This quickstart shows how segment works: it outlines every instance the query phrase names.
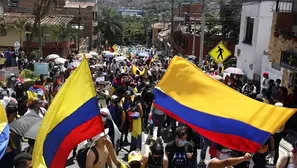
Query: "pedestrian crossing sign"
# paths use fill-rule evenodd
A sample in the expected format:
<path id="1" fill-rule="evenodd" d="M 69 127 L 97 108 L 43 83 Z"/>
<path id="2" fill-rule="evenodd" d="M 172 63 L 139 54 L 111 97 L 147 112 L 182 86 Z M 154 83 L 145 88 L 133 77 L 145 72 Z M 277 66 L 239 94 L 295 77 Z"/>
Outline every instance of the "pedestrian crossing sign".
<path id="1" fill-rule="evenodd" d="M 230 55 L 231 57 L 231 52 L 227 49 L 223 43 L 224 42 L 221 42 L 217 44 L 209 53 L 210 56 L 213 57 L 213 58 L 216 62 L 220 64 L 224 62 Z"/>

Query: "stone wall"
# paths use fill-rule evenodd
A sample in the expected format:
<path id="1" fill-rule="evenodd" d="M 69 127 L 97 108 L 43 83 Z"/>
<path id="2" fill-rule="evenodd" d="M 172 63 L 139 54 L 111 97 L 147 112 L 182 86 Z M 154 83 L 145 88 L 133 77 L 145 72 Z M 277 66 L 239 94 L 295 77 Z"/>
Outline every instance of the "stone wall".
<path id="1" fill-rule="evenodd" d="M 277 37 L 275 36 L 277 19 L 277 13 L 274 13 L 273 18 L 271 32 L 269 48 L 268 53 L 269 56 L 271 61 L 273 62 L 280 63 L 281 55 L 282 51 L 293 51 L 297 53 L 297 40 L 293 39 L 285 39 L 281 36 Z M 282 81 L 282 85 L 286 87 L 288 87 L 289 84 L 288 78 L 290 73 L 292 73 L 290 70 L 284 69 L 283 74 Z M 289 92 L 292 92 L 293 87 L 289 88 L 288 88 Z"/>

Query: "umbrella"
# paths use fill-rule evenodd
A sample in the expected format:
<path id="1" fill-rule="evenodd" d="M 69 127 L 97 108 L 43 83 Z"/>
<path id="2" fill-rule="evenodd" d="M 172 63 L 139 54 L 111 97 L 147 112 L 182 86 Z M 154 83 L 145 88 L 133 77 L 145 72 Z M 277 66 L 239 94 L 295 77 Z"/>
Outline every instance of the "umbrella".
<path id="1" fill-rule="evenodd" d="M 110 58 L 114 57 L 114 54 L 110 52 L 105 54 L 102 56 L 105 58 Z"/>
<path id="2" fill-rule="evenodd" d="M 196 56 L 192 55 L 188 55 L 187 58 L 189 59 L 193 59 L 193 60 L 197 58 Z"/>
<path id="3" fill-rule="evenodd" d="M 139 57 L 149 57 L 149 54 L 147 53 L 141 52 L 143 53 L 139 53 L 138 56 Z"/>
<path id="4" fill-rule="evenodd" d="M 63 58 L 57 58 L 53 61 L 57 64 L 64 64 L 67 60 Z"/>
<path id="5" fill-rule="evenodd" d="M 222 80 L 224 78 L 222 76 L 218 75 L 211 75 L 212 78 L 218 80 Z"/>
<path id="6" fill-rule="evenodd" d="M 94 57 L 90 54 L 86 53 L 81 53 L 79 54 L 78 54 L 74 57 L 78 59 L 80 58 L 84 58 L 83 57 L 85 54 L 86 58 L 89 58 L 87 59 L 92 58 Z"/>
<path id="7" fill-rule="evenodd" d="M 53 60 L 60 57 L 59 55 L 55 54 L 51 54 L 47 56 L 46 59 L 47 60 Z"/>
<path id="8" fill-rule="evenodd" d="M 237 74 L 240 75 L 244 75 L 244 73 L 241 69 L 232 67 L 230 67 L 224 70 L 225 73 Z"/>
<path id="9" fill-rule="evenodd" d="M 98 53 L 94 51 L 91 51 L 88 53 L 94 57 L 98 57 Z"/>
<path id="10" fill-rule="evenodd" d="M 21 136 L 24 136 L 29 129 L 36 123 L 42 120 L 43 119 L 37 116 L 27 115 L 29 116 L 23 116 L 19 119 L 16 120 L 10 124 L 10 130 Z"/>
<path id="11" fill-rule="evenodd" d="M 124 56 L 118 56 L 120 57 L 116 57 L 113 59 L 117 62 L 122 62 L 126 60 L 127 58 Z"/>
<path id="12" fill-rule="evenodd" d="M 39 121 L 38 121 L 34 124 L 28 129 L 23 137 L 29 139 L 36 139 L 36 137 L 38 133 L 39 127 L 40 129 L 41 122 L 43 120 L 41 120 Z"/>

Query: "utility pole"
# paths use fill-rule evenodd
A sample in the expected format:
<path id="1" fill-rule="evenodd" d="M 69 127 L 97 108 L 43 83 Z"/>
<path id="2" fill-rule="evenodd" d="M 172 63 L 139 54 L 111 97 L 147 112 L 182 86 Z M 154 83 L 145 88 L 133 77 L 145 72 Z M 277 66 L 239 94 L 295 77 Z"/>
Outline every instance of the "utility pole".
<path id="1" fill-rule="evenodd" d="M 79 4 L 79 12 L 78 10 L 79 14 L 78 12 L 79 17 L 77 18 L 79 18 L 78 21 L 78 26 L 77 37 L 78 43 L 77 41 L 78 49 L 78 53 L 80 50 L 80 34 L 81 20 L 81 7 Z"/>
<path id="2" fill-rule="evenodd" d="M 195 16 L 194 30 L 193 35 L 193 40 L 192 51 L 192 55 L 195 55 L 195 48 L 196 34 L 196 29 L 197 21 Z"/>
<path id="3" fill-rule="evenodd" d="M 201 26 L 200 41 L 200 50 L 199 59 L 199 63 L 200 67 L 202 65 L 204 49 L 204 38 L 205 22 L 205 0 L 202 0 L 202 22 Z"/>
<path id="4" fill-rule="evenodd" d="M 38 38 L 39 46 L 40 58 L 43 58 L 43 48 L 42 45 L 43 47 L 42 36 L 41 38 L 42 34 L 41 19 L 41 17 L 39 17 L 38 22 Z"/>
<path id="5" fill-rule="evenodd" d="M 173 35 L 174 31 L 174 0 L 171 0 L 171 9 L 172 7 L 171 12 L 171 43 L 172 41 L 171 46 L 171 50 L 172 50 L 171 54 L 173 57 L 173 51 L 174 37 Z"/>

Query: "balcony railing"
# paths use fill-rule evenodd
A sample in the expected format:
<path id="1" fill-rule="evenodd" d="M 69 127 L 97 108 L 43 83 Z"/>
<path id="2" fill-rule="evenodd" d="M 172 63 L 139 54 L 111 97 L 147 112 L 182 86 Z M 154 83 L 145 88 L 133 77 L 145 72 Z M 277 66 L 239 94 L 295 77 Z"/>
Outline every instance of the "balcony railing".
<path id="1" fill-rule="evenodd" d="M 285 12 L 290 13 L 294 11 L 295 11 L 294 8 L 295 5 L 296 7 L 297 0 L 278 0 L 276 1 L 275 10 L 277 12 Z"/>

